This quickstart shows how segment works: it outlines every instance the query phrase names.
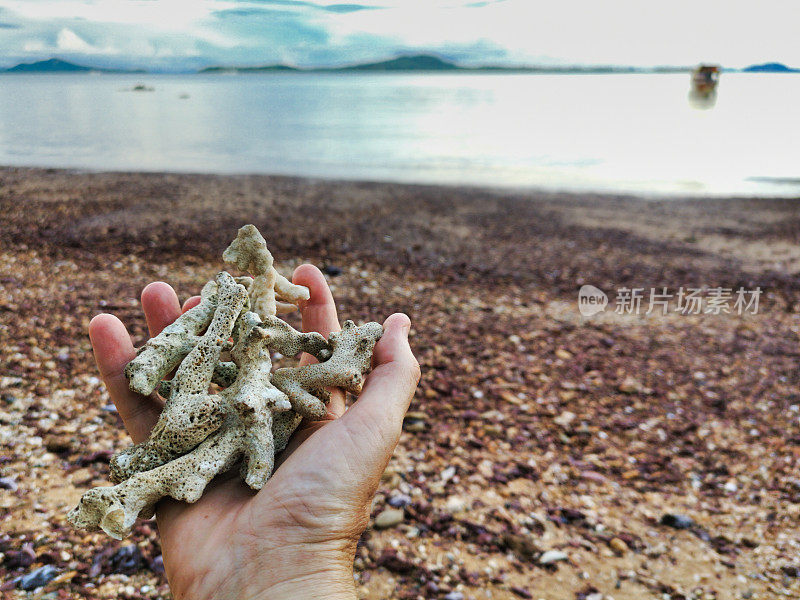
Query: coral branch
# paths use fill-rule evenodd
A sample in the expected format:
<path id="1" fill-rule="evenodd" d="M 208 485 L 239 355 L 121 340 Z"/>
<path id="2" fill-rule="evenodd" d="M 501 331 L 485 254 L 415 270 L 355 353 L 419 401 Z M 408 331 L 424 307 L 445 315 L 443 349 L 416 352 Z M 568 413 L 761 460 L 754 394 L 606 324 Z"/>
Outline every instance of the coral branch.
<path id="1" fill-rule="evenodd" d="M 357 394 L 360 393 L 363 383 L 363 373 L 369 368 L 373 349 L 375 344 L 382 334 L 382 327 L 377 323 L 368 323 L 357 328 L 352 321 L 346 321 L 341 331 L 331 334 L 328 341 L 331 348 L 331 357 L 324 362 L 297 367 L 278 369 L 272 376 L 272 383 L 288 396 L 294 410 L 311 418 L 321 419 L 326 416 L 325 406 L 319 397 L 319 390 L 329 386 L 340 387 Z"/>
<path id="2" fill-rule="evenodd" d="M 151 470 L 135 474 L 115 486 L 94 488 L 83 495 L 77 507 L 69 513 L 68 517 L 73 526 L 89 529 L 101 529 L 116 539 L 121 539 L 129 534 L 136 518 L 152 518 L 156 502 L 165 496 L 188 502 L 197 501 L 210 481 L 218 474 L 228 470 L 239 460 L 242 446 L 242 428 L 234 427 L 232 418 L 230 424 L 226 423 L 221 429 L 201 443 L 195 450 Z"/>
<path id="3" fill-rule="evenodd" d="M 281 298 L 280 307 L 284 313 L 291 305 L 297 305 L 300 300 L 308 300 L 310 296 L 307 288 L 293 284 L 275 270 L 273 266 L 273 257 L 267 248 L 265 240 L 253 225 L 246 225 L 239 230 L 236 238 L 223 253 L 223 259 L 241 270 L 250 272 L 254 278 L 249 290 L 252 309 L 263 319 L 276 314 L 278 309 L 276 294 Z"/>
<path id="4" fill-rule="evenodd" d="M 147 396 L 154 391 L 161 380 L 171 372 L 189 353 L 195 345 L 198 336 L 210 323 L 217 305 L 217 286 L 215 282 L 210 282 L 203 287 L 199 304 L 182 315 L 155 337 L 150 339 L 140 350 L 136 357 L 126 366 L 125 374 L 128 379 L 131 390 Z"/>
<path id="5" fill-rule="evenodd" d="M 192 449 L 220 426 L 224 417 L 224 408 L 215 395 L 209 394 L 208 389 L 221 352 L 232 332 L 235 324 L 248 299 L 246 288 L 235 282 L 229 274 L 222 272 L 217 277 L 218 295 L 218 305 L 207 331 L 182 362 L 172 381 L 171 394 L 148 440 L 115 455 L 111 461 L 111 479 L 116 482 L 123 481 L 135 473 L 152 469 Z"/>

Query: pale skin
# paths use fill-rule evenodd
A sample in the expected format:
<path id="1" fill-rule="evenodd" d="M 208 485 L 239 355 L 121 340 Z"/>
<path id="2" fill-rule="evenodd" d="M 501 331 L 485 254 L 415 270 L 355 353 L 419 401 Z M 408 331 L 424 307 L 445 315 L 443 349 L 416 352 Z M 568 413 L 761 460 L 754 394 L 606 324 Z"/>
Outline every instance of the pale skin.
<path id="1" fill-rule="evenodd" d="M 346 411 L 343 392 L 333 392 L 325 421 L 303 423 L 277 461 L 278 468 L 258 494 L 244 486 L 236 471 L 214 481 L 195 505 L 166 500 L 158 504 L 157 521 L 167 577 L 174 598 L 197 600 L 212 599 L 239 600 L 307 598 L 356 599 L 352 568 L 357 541 L 368 523 L 371 503 L 381 477 L 399 439 L 403 419 L 419 379 L 419 366 L 408 344 L 409 318 L 399 313 L 386 318 L 383 336 L 375 346 L 372 370 L 357 401 Z M 163 405 L 159 399 L 131 393 L 122 369 L 136 353 L 124 324 L 111 314 L 100 314 L 91 321 L 89 331 L 98 369 L 134 443 L 144 441 L 155 423 Z M 334 302 L 322 272 L 309 264 L 296 269 L 292 282 L 310 288 L 310 299 L 301 303 L 303 332 L 317 331 L 325 336 L 340 328 Z M 155 335 L 200 300 L 192 297 L 181 308 L 175 291 L 164 282 L 149 284 L 142 293 L 142 304 L 151 337 Z M 301 365 L 315 360 L 304 354 Z"/>

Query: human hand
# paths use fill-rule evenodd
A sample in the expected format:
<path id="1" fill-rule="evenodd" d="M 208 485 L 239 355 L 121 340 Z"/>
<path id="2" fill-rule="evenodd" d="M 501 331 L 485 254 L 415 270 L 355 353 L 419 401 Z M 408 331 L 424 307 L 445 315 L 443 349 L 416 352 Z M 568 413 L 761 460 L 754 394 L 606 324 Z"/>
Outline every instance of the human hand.
<path id="1" fill-rule="evenodd" d="M 400 435 L 403 418 L 419 379 L 419 366 L 408 345 L 409 319 L 403 313 L 386 318 L 383 335 L 374 348 L 373 368 L 356 403 L 345 412 L 344 392 L 332 392 L 326 420 L 301 424 L 285 450 L 277 457 L 275 472 L 258 494 L 243 484 L 236 470 L 213 481 L 199 501 L 191 505 L 165 498 L 157 506 L 157 519 L 167 578 L 175 599 L 356 598 L 352 567 L 357 541 L 368 523 L 372 499 Z M 90 321 L 89 332 L 99 372 L 135 444 L 147 438 L 164 404 L 161 398 L 133 394 L 124 375 L 124 366 L 136 355 L 131 339 L 120 319 L 103 313 Z M 327 335 L 340 329 L 334 302 L 322 272 L 309 264 L 296 269 L 292 282 L 310 288 L 310 300 L 301 305 L 302 329 Z M 151 337 L 156 335 L 182 313 L 178 298 L 170 286 L 161 282 L 149 284 L 142 293 L 142 304 Z M 197 304 L 197 297 L 185 302 L 184 311 Z M 307 355 L 302 356 L 301 365 L 314 360 Z"/>

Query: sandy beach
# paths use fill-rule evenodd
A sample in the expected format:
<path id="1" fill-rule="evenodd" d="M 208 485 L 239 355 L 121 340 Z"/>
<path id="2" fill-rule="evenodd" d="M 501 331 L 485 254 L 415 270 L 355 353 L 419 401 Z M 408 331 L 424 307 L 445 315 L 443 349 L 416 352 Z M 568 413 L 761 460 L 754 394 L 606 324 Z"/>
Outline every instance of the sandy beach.
<path id="1" fill-rule="evenodd" d="M 632 197 L 311 180 L 282 177 L 74 172 L 0 167 L 0 580 L 7 598 L 169 598 L 155 522 L 140 522 L 131 537 L 119 543 L 102 534 L 72 530 L 64 516 L 88 487 L 107 482 L 109 455 L 130 443 L 96 373 L 86 331 L 92 315 L 109 311 L 125 321 L 139 345 L 147 335 L 138 295 L 150 280 L 167 280 L 184 300 L 224 266 L 219 255 L 242 224 L 253 222 L 263 232 L 284 274 L 305 261 L 326 268 L 342 319 L 380 320 L 399 310 L 413 318 L 412 344 L 422 368 L 422 381 L 373 508 L 373 518 L 392 504 L 405 506 L 402 521 L 387 529 L 368 528 L 360 542 L 356 562 L 357 585 L 362 598 L 518 599 L 577 600 L 800 598 L 800 202 L 796 199 L 721 199 L 645 200 Z M 664 288 L 761 289 L 758 312 L 616 314 L 614 290 Z M 611 303 L 604 313 L 585 318 L 578 310 L 577 290 L 586 283 L 608 292 Z M 19 578 L 49 564 L 56 574 L 39 592 L 21 590 Z"/>

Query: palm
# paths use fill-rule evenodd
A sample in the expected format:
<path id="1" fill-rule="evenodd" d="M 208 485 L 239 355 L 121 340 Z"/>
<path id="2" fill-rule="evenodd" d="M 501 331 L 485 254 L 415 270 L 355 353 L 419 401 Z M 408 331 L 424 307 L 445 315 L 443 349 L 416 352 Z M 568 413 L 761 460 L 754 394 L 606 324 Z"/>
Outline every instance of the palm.
<path id="1" fill-rule="evenodd" d="M 213 482 L 199 501 L 191 505 L 170 500 L 159 503 L 158 520 L 166 566 L 173 589 L 181 587 L 184 579 L 187 585 L 212 567 L 220 572 L 220 558 L 236 556 L 235 552 L 227 550 L 261 535 L 274 536 L 276 527 L 280 528 L 280 543 L 314 543 L 349 539 L 353 532 L 363 530 L 368 514 L 353 514 L 351 492 L 353 487 L 352 474 L 343 469 L 341 454 L 332 452 L 345 441 L 337 433 L 336 422 L 330 420 L 311 424 L 296 432 L 289 447 L 281 456 L 283 465 L 257 494 L 245 487 L 235 471 Z M 277 540 L 264 538 L 260 543 L 273 546 Z M 375 490 L 361 490 L 362 494 L 371 497 Z"/>
<path id="2" fill-rule="evenodd" d="M 345 415 L 344 394 L 335 390 L 328 406 L 328 420 L 302 424 L 276 462 L 275 474 L 257 494 L 244 485 L 235 471 L 214 480 L 199 501 L 191 505 L 166 499 L 158 505 L 158 522 L 167 575 L 176 599 L 191 590 L 191 597 L 213 596 L 220 583 L 242 569 L 243 552 L 252 561 L 252 555 L 287 546 L 321 545 L 334 547 L 352 558 L 358 536 L 367 524 L 369 503 L 399 436 L 400 423 L 418 379 L 418 367 L 403 338 L 409 326 L 406 317 L 391 317 L 386 321 L 384 338 L 375 347 L 375 367 L 354 410 Z M 109 315 L 99 315 L 89 327 L 99 370 L 134 442 L 145 440 L 161 411 L 160 401 L 131 393 L 122 371 L 135 352 L 123 324 Z M 318 331 L 326 336 L 339 327 L 333 300 L 323 276 L 314 267 L 302 266 L 296 271 L 293 282 L 310 287 L 311 299 L 302 307 L 303 331 Z M 142 294 L 142 302 L 151 335 L 156 335 L 181 313 L 176 295 L 167 284 L 150 284 Z M 196 302 L 191 298 L 184 306 L 185 311 Z M 302 362 L 313 360 L 304 355 Z"/>

